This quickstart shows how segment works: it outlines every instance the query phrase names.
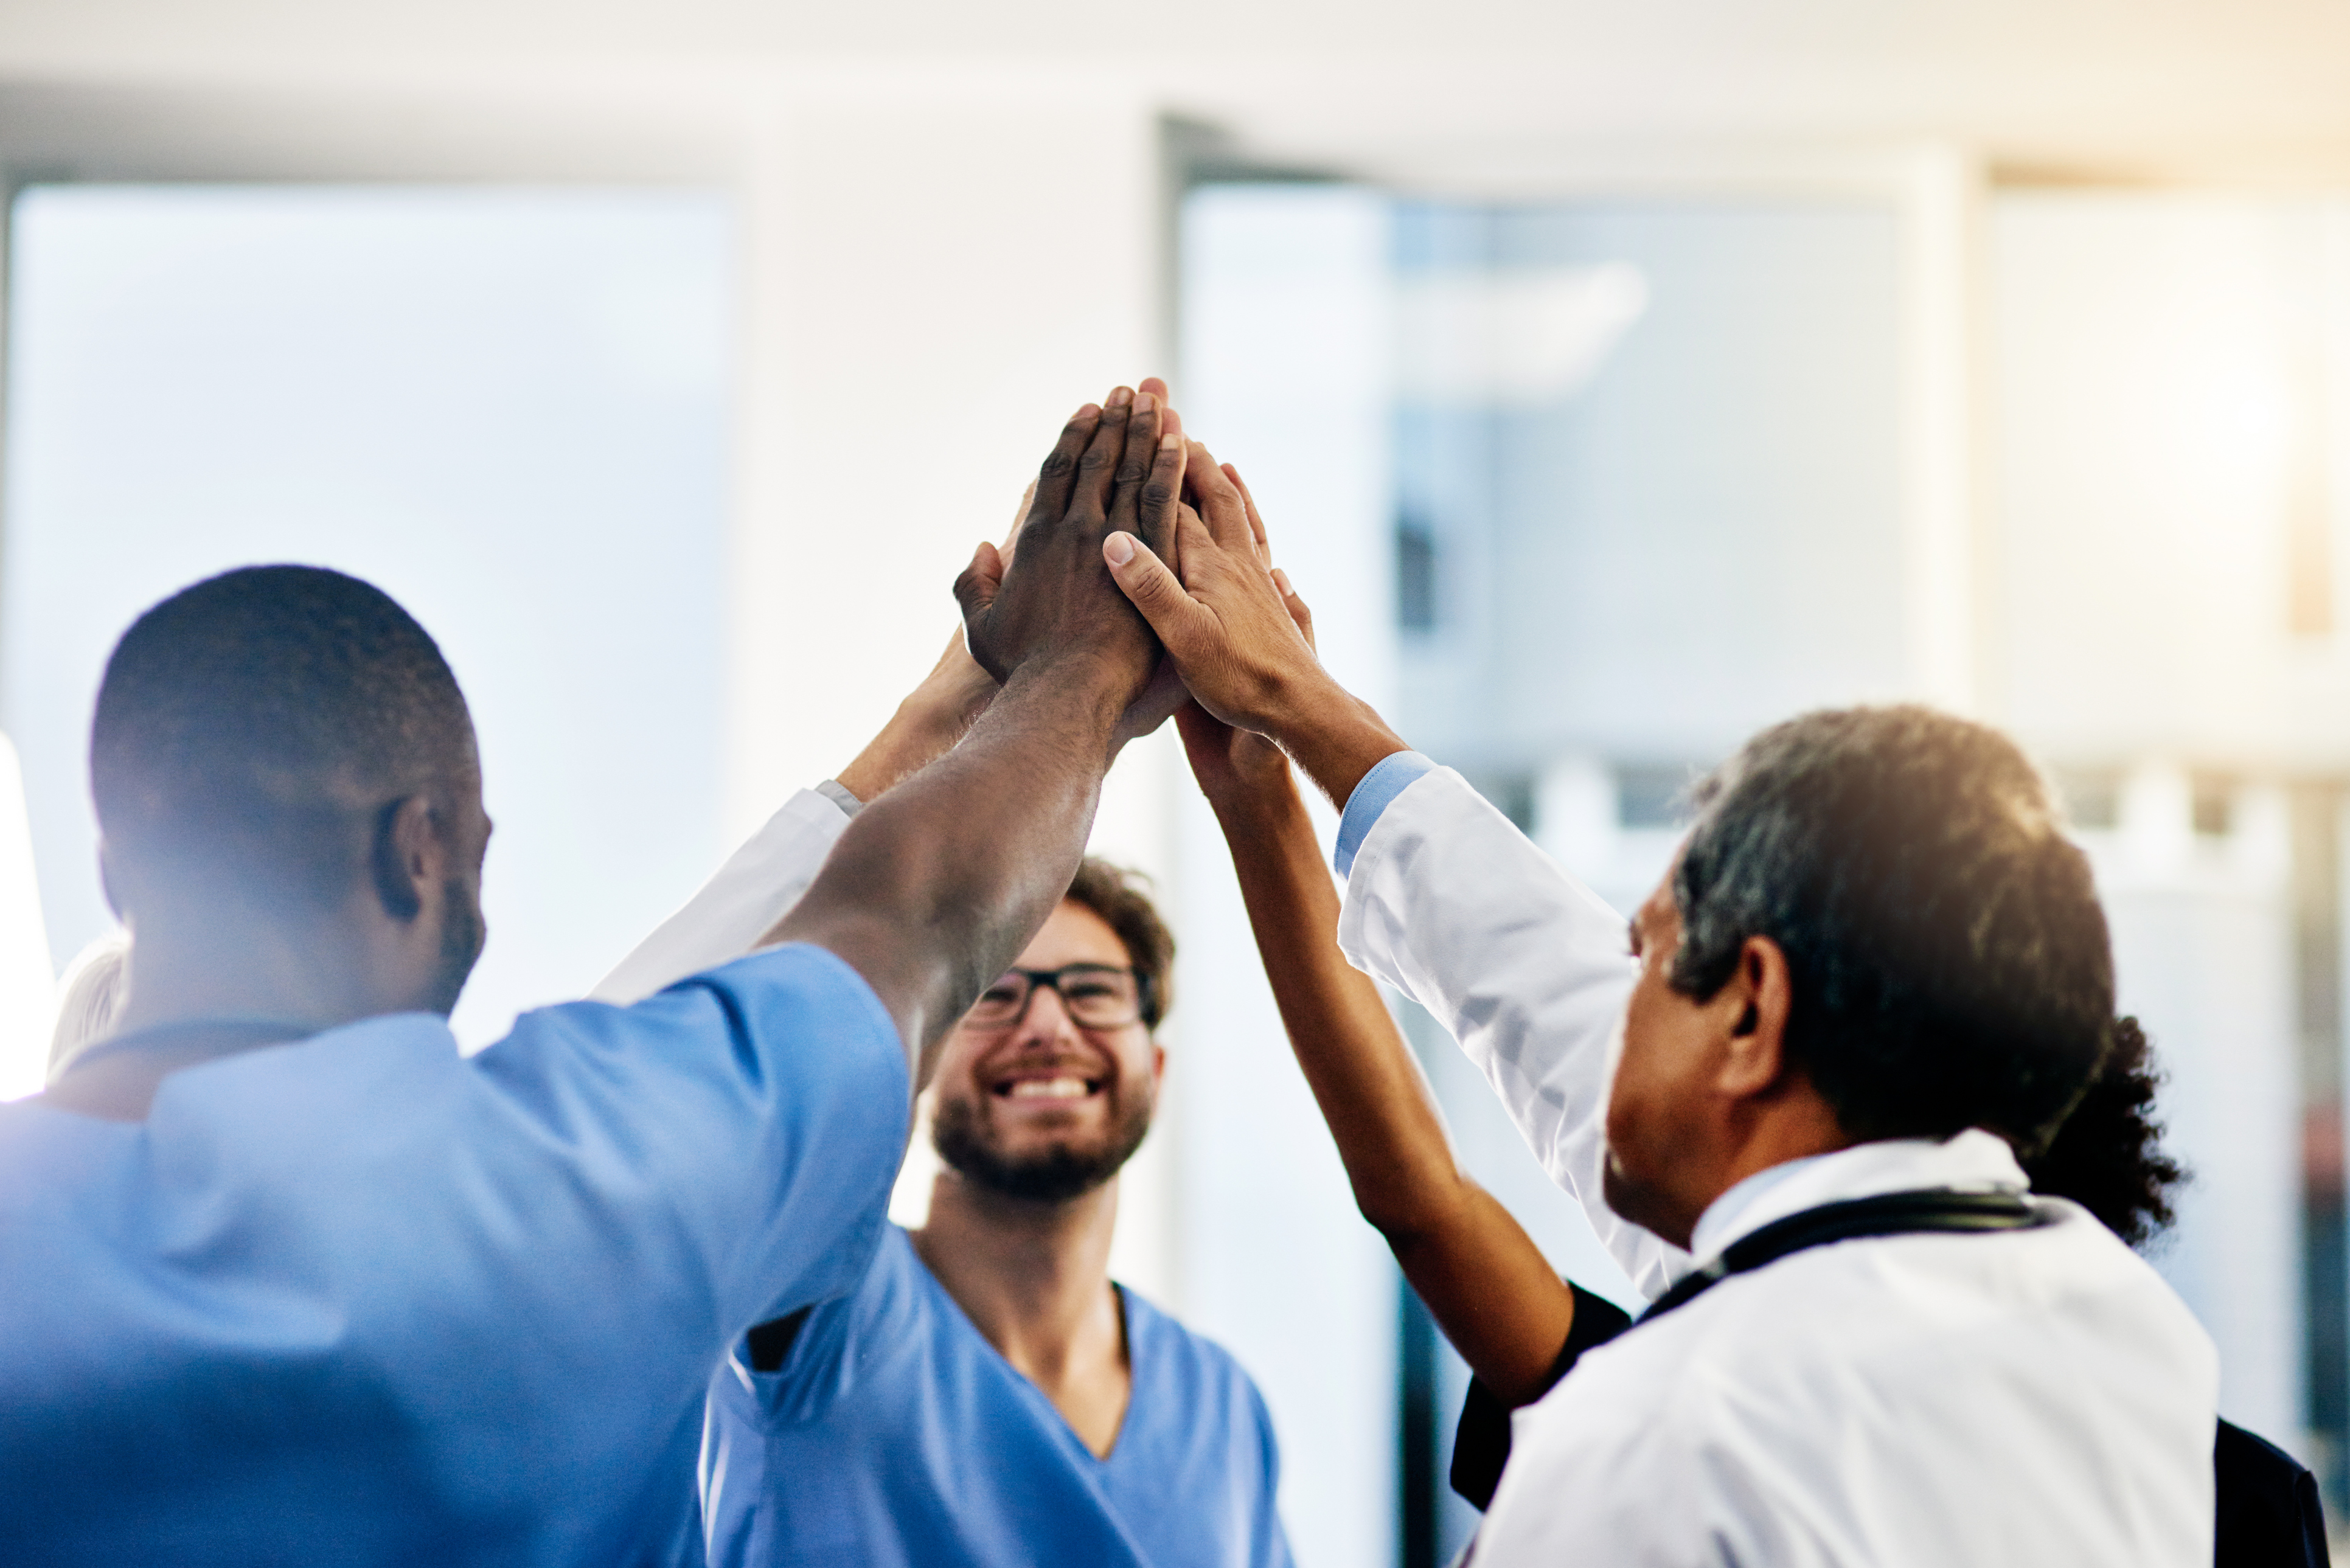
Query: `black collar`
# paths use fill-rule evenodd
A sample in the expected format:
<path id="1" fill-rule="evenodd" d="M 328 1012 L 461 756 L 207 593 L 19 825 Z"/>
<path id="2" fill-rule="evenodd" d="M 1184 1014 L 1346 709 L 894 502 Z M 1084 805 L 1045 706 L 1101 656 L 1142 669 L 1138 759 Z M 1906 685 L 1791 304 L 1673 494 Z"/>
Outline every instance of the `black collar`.
<path id="1" fill-rule="evenodd" d="M 2053 1222 L 2054 1211 L 2015 1191 L 1971 1192 L 1938 1189 L 1900 1191 L 1818 1206 L 1769 1223 L 1731 1243 L 1717 1258 L 1677 1282 L 1651 1303 L 1636 1322 L 1644 1324 L 1679 1307 L 1729 1276 L 1754 1270 L 1803 1250 L 1848 1240 L 1929 1232 L 1986 1232 L 2032 1228 Z"/>

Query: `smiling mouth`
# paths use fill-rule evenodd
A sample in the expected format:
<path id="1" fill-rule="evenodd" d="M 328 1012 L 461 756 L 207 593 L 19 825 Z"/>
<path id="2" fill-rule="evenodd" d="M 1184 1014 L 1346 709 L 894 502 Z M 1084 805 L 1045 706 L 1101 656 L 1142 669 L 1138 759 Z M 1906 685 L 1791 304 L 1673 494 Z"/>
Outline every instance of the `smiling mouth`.
<path id="1" fill-rule="evenodd" d="M 1086 1098 L 1100 1091 L 1101 1082 L 1070 1075 L 1050 1077 L 1035 1077 L 1009 1080 L 996 1085 L 992 1091 L 996 1097 L 1019 1101 L 1070 1102 Z"/>

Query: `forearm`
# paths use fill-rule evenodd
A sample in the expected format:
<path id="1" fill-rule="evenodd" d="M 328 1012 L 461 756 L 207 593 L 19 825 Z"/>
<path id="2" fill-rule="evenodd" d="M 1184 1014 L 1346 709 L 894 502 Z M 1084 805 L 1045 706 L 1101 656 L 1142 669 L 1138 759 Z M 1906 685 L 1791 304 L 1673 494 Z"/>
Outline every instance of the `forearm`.
<path id="1" fill-rule="evenodd" d="M 1452 1150 L 1423 1076 L 1372 981 L 1347 964 L 1334 940 L 1339 907 L 1303 802 L 1285 780 L 1277 789 L 1230 794 L 1212 802 L 1231 851 L 1251 924 L 1293 1050 L 1336 1139 L 1360 1209 L 1383 1233 L 1413 1228 L 1430 1209 L 1442 1206 L 1459 1174 Z"/>
<path id="2" fill-rule="evenodd" d="M 1351 961 L 1416 999 L 1449 1030 L 1494 1089 L 1546 1171 L 1582 1204 L 1604 1242 L 1644 1293 L 1653 1297 L 1669 1286 L 1680 1256 L 1660 1239 L 1612 1213 L 1602 1197 L 1607 1061 L 1635 976 L 1622 919 L 1569 877 L 1456 774 L 1440 769 L 1415 781 L 1388 805 L 1362 840 L 1348 877 L 1337 940 Z"/>
<path id="3" fill-rule="evenodd" d="M 997 685 L 962 652 L 960 629 L 932 673 L 899 703 L 886 725 L 836 779 L 859 801 L 868 803 L 952 749 L 995 695 Z"/>
<path id="4" fill-rule="evenodd" d="M 1081 656 L 1020 670 L 954 752 L 882 794 L 856 817 L 809 891 L 765 940 L 807 941 L 827 947 L 860 972 L 893 1014 L 912 1057 L 917 1085 L 927 1081 L 934 1045 L 985 985 L 1001 973 L 1065 893 L 1083 853 L 1103 774 L 1113 753 L 1115 722 L 1133 681 Z"/>
<path id="5" fill-rule="evenodd" d="M 1409 748 L 1368 703 L 1319 672 L 1314 679 L 1280 690 L 1270 704 L 1262 728 L 1341 811 L 1362 778 L 1385 757 Z"/>
<path id="6" fill-rule="evenodd" d="M 1573 1297 L 1521 1226 L 1459 1167 L 1430 1086 L 1372 981 L 1347 963 L 1334 939 L 1339 907 L 1302 801 L 1285 779 L 1277 789 L 1231 792 L 1214 804 L 1232 854 L 1249 914 L 1292 1047 L 1336 1141 L 1360 1210 L 1388 1241 L 1409 1281 L 1473 1372 L 1513 1405 L 1538 1394 L 1573 1324 Z"/>

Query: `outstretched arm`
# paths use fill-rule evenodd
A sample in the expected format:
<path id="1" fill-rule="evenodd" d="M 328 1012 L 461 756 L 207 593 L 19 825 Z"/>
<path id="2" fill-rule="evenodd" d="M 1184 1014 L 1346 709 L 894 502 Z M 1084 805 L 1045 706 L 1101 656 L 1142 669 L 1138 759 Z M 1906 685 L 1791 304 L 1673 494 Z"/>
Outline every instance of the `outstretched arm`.
<path id="1" fill-rule="evenodd" d="M 1574 1323 L 1575 1295 L 1511 1214 L 1460 1167 L 1430 1086 L 1372 981 L 1347 963 L 1334 940 L 1340 908 L 1309 818 L 1281 753 L 1260 737 L 1229 728 L 1194 704 L 1176 716 L 1192 768 L 1225 833 L 1256 940 L 1290 1043 L 1337 1146 L 1360 1211 L 1388 1242 L 1408 1281 L 1471 1371 L 1508 1407 L 1526 1403 L 1544 1391 Z"/>
<path id="2" fill-rule="evenodd" d="M 1015 557 L 1007 569 L 994 546 L 983 544 L 958 586 L 972 655 L 1003 688 L 955 750 L 879 796 L 852 822 L 808 893 L 766 938 L 824 945 L 859 971 L 892 1015 L 913 1059 L 915 1084 L 926 1082 L 937 1041 L 1032 936 L 1068 887 L 1090 828 L 1101 778 L 1116 753 L 1121 715 L 1147 687 L 1159 652 L 1152 634 L 1107 576 L 1101 542 L 1114 529 L 1168 545 L 1185 454 L 1168 411 L 1169 440 L 1159 441 L 1162 400 L 1118 389 L 1105 409 L 1087 405 L 1069 423 L 1042 469 Z"/>
<path id="3" fill-rule="evenodd" d="M 1145 539 L 1110 537 L 1105 550 L 1121 587 L 1150 620 L 1196 700 L 1218 719 L 1272 737 L 1347 813 L 1340 837 L 1347 884 L 1337 938 L 1348 961 L 1403 990 L 1443 1023 L 1493 1085 L 1546 1172 L 1581 1202 L 1604 1243 L 1647 1295 L 1662 1293 L 1686 1256 L 1608 1210 L 1602 1194 L 1609 1046 L 1634 979 L 1622 922 L 1453 774 L 1409 753 L 1391 729 L 1324 670 L 1287 609 L 1246 490 L 1194 442 L 1185 474 L 1199 511 L 1180 516 L 1180 556 L 1170 564 Z"/>
<path id="4" fill-rule="evenodd" d="M 1105 543 L 1106 557 L 1118 584 L 1157 631 L 1191 694 L 1210 714 L 1229 724 L 1272 737 L 1342 810 L 1367 772 L 1406 744 L 1372 707 L 1346 690 L 1322 667 L 1308 639 L 1293 620 L 1273 576 L 1261 517 L 1235 470 L 1217 465 L 1203 445 L 1191 441 L 1185 473 L 1186 488 L 1197 509 L 1186 505 L 1173 525 L 1176 555 L 1170 557 L 1152 541 L 1113 533 Z"/>

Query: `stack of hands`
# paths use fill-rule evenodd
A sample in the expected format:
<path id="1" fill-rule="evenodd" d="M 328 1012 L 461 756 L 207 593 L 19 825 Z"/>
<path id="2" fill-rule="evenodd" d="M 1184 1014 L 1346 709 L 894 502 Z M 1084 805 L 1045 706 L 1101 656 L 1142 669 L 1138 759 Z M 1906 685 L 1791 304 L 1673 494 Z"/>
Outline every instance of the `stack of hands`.
<path id="1" fill-rule="evenodd" d="M 850 792 L 868 799 L 951 743 L 1007 687 L 1083 668 L 1083 687 L 1117 704 L 1114 745 L 1149 732 L 1174 715 L 1200 784 L 1222 812 L 1294 796 L 1284 751 L 1341 806 L 1365 772 L 1404 742 L 1324 670 L 1315 652 L 1310 609 L 1274 563 L 1264 521 L 1239 472 L 1187 435 L 1160 380 L 1150 379 L 1076 410 L 1058 436 L 1002 546 L 983 543 L 954 586 L 965 625 L 882 740 L 839 776 Z"/>

